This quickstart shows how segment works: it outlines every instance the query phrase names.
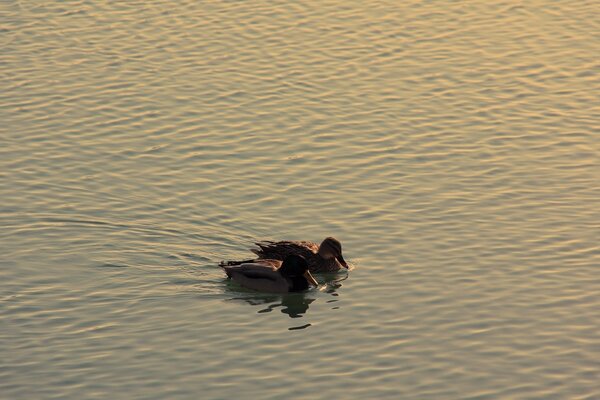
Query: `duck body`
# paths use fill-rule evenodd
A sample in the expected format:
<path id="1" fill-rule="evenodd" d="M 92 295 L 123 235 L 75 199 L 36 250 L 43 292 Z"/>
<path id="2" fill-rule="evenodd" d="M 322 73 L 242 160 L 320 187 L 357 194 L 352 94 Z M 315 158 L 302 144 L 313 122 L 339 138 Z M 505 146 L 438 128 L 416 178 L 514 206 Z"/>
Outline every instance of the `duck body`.
<path id="1" fill-rule="evenodd" d="M 308 241 L 263 241 L 255 243 L 259 249 L 250 249 L 261 259 L 269 259 L 282 260 L 289 255 L 299 255 L 305 258 L 311 272 L 316 273 L 327 273 L 336 272 L 344 268 L 348 269 L 348 265 L 343 258 L 340 243 L 334 238 L 328 237 L 319 245 L 316 243 Z"/>
<path id="2" fill-rule="evenodd" d="M 242 286 L 254 290 L 264 292 L 277 293 L 298 292 L 306 290 L 312 285 L 317 286 L 318 284 L 314 278 L 310 273 L 305 259 L 298 255 L 289 255 L 283 261 L 272 259 L 250 260 L 247 262 L 222 262 L 220 265 L 223 269 L 228 277 Z"/>

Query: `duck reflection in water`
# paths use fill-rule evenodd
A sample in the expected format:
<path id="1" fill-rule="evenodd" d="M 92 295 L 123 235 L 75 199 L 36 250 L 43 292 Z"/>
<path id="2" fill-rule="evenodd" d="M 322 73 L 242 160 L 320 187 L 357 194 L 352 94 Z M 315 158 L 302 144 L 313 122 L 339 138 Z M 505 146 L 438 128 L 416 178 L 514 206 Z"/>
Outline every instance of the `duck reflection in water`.
<path id="1" fill-rule="evenodd" d="M 269 305 L 265 308 L 258 311 L 258 313 L 262 313 L 269 312 L 278 307 L 282 307 L 280 312 L 287 314 L 291 318 L 299 318 L 303 316 L 308 310 L 310 304 L 317 300 L 313 298 L 308 298 L 303 294 L 297 294 L 291 294 L 283 296 L 281 298 L 274 301 Z M 280 303 L 275 301 L 280 300 Z"/>
<path id="2" fill-rule="evenodd" d="M 299 318 L 304 316 L 308 311 L 309 307 L 317 298 L 318 294 L 314 292 L 308 292 L 290 293 L 279 295 L 274 295 L 252 292 L 247 292 L 246 296 L 237 296 L 230 299 L 233 300 L 242 300 L 253 306 L 267 306 L 256 311 L 259 313 L 268 313 L 281 306 L 281 312 L 288 315 L 291 318 Z M 326 293 L 337 298 L 332 299 L 325 301 L 328 303 L 334 303 L 338 301 L 337 297 L 339 296 L 337 290 L 342 286 L 341 282 L 348 278 L 337 275 L 324 275 L 325 278 L 329 278 L 319 291 L 322 293 Z M 332 307 L 332 309 L 336 309 L 340 307 Z M 239 290 L 235 291 L 239 294 Z"/>

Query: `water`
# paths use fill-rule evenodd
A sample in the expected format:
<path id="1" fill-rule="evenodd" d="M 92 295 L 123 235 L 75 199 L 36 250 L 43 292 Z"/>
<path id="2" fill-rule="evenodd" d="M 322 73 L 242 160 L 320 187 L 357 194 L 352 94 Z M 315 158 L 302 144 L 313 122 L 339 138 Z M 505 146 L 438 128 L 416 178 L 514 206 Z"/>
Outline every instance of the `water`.
<path id="1" fill-rule="evenodd" d="M 211 2 L 4 1 L 0 7 L 0 121 L 0 397 L 8 399 L 208 398 L 481 399 L 489 398 L 600 399 L 600 273 L 600 62 L 600 30 L 596 1 L 388 2 L 381 1 Z M 262 295 L 246 291 L 226 281 L 217 261 L 250 256 L 249 245 L 261 239 L 299 239 L 319 241 L 330 234 L 340 239 L 353 271 L 319 278 L 322 288 L 293 296 Z"/>

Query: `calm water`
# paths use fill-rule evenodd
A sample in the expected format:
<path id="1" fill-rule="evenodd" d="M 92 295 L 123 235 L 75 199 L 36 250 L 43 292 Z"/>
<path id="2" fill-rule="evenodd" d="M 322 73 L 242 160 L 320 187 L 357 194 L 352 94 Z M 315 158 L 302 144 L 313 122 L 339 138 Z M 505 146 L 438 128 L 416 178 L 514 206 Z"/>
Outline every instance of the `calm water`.
<path id="1" fill-rule="evenodd" d="M 4 0 L 0 6 L 0 398 L 12 399 L 224 399 L 228 398 L 395 399 L 599 399 L 600 391 L 600 16 L 596 1 L 465 2 L 327 1 L 32 2 Z M 325 284 L 318 290 L 286 297 L 254 294 L 227 282 L 216 264 L 220 259 L 248 257 L 253 240 L 302 239 L 318 241 L 330 234 L 339 238 L 353 271 L 317 278 Z"/>

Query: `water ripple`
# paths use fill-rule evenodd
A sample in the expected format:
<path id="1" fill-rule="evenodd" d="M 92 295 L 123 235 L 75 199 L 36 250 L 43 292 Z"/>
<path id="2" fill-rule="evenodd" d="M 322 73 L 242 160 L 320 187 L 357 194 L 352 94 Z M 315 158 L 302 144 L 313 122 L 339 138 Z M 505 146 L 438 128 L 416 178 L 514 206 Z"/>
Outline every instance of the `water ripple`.
<path id="1" fill-rule="evenodd" d="M 0 137 L 0 325 L 0 392 L 8 398 L 103 398 L 115 396 L 157 398 L 289 397 L 322 398 L 600 398 L 596 376 L 599 348 L 598 288 L 600 199 L 598 33 L 595 2 L 470 3 L 424 2 L 201 2 L 170 2 L 4 2 L 0 30 L 3 40 L 0 109 L 4 129 Z M 216 262 L 251 255 L 247 248 L 261 239 L 320 239 L 333 234 L 343 242 L 345 256 L 355 266 L 344 280 L 319 275 L 322 287 L 299 296 L 256 295 L 228 283 Z"/>

